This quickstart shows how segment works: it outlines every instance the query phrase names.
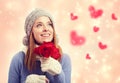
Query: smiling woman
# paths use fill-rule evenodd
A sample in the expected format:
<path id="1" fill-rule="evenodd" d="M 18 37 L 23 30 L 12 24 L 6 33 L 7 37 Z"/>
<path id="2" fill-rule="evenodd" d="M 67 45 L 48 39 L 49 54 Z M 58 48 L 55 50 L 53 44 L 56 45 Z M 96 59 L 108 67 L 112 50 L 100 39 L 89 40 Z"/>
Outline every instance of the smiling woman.
<path id="1" fill-rule="evenodd" d="M 33 35 L 35 39 L 38 44 L 41 43 L 45 42 L 43 41 L 47 42 L 52 41 L 53 37 L 53 25 L 48 17 L 44 16 L 42 16 L 38 18 L 35 22 L 33 26 L 32 32 L 33 30 Z"/>
<path id="2" fill-rule="evenodd" d="M 51 15 L 46 11 L 39 9 L 35 9 L 29 14 L 25 21 L 25 27 L 26 35 L 23 40 L 23 44 L 25 45 L 27 49 L 26 52 L 22 51 L 18 52 L 13 58 L 10 65 L 9 74 L 8 83 L 71 83 L 71 61 L 68 55 L 63 53 L 62 50 L 58 44 L 55 31 L 53 19 Z M 43 57 L 47 55 L 42 55 L 43 54 L 49 54 L 48 57 Z M 41 53 L 41 48 L 43 48 L 42 54 Z M 48 53 L 43 53 L 43 52 L 47 52 Z"/>

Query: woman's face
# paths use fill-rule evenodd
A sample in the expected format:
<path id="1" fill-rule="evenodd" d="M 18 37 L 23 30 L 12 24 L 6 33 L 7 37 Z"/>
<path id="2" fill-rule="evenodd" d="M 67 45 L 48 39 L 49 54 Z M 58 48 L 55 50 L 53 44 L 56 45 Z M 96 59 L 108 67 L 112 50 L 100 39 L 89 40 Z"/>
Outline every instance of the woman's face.
<path id="1" fill-rule="evenodd" d="M 33 26 L 32 32 L 33 32 L 34 37 L 37 42 L 37 43 L 42 44 L 44 42 L 51 42 L 53 39 L 53 26 L 51 25 L 53 25 L 49 18 L 45 16 L 42 16 L 38 18 L 35 22 Z"/>

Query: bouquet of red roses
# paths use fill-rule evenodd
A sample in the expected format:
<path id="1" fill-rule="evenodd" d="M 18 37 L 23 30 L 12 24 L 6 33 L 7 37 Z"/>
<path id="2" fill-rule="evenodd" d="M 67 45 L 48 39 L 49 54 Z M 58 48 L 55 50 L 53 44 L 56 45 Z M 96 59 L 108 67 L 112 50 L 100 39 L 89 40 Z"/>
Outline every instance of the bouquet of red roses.
<path id="1" fill-rule="evenodd" d="M 61 56 L 58 48 L 56 48 L 56 46 L 51 42 L 44 42 L 43 44 L 38 47 L 37 46 L 34 50 L 34 53 L 38 54 L 40 56 L 48 58 L 51 56 L 52 58 L 57 59 Z"/>

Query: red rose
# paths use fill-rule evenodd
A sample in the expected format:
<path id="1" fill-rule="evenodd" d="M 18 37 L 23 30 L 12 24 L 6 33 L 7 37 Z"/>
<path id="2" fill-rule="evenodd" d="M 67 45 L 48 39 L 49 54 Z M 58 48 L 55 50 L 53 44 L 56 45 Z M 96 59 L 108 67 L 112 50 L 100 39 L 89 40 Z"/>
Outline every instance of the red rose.
<path id="1" fill-rule="evenodd" d="M 52 51 L 53 51 L 51 55 L 51 57 L 55 58 L 53 59 L 58 59 L 60 56 L 59 49 L 55 47 L 54 48 Z"/>
<path id="2" fill-rule="evenodd" d="M 38 47 L 37 46 L 34 50 L 34 54 L 35 53 L 41 56 L 48 58 L 50 56 L 54 58 L 54 59 L 58 59 L 60 56 L 59 49 L 57 48 L 56 47 L 52 42 L 44 42 L 43 44 Z"/>

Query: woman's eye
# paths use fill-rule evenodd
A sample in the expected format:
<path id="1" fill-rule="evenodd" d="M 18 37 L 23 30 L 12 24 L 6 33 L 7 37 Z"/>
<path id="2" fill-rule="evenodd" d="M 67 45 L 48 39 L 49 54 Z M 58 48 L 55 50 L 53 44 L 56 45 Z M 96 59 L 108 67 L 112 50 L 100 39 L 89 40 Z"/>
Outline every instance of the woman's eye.
<path id="1" fill-rule="evenodd" d="M 37 24 L 36 27 L 41 27 L 43 25 L 41 24 Z"/>
<path id="2" fill-rule="evenodd" d="M 52 27 L 53 26 L 52 23 L 47 24 Z"/>

